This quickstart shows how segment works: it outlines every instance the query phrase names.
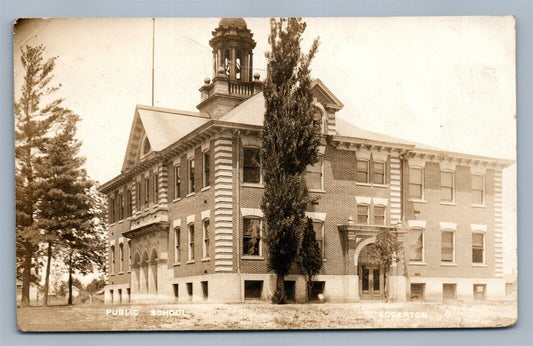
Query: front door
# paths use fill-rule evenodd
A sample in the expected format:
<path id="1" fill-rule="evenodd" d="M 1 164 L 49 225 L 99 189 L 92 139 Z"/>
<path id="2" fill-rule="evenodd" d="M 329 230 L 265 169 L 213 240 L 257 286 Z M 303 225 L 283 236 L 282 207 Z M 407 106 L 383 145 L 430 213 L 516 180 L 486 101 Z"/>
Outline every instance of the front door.
<path id="1" fill-rule="evenodd" d="M 384 275 L 383 271 L 379 267 L 368 265 L 363 264 L 359 266 L 359 280 L 360 298 L 363 300 L 377 300 L 385 298 L 383 294 Z"/>

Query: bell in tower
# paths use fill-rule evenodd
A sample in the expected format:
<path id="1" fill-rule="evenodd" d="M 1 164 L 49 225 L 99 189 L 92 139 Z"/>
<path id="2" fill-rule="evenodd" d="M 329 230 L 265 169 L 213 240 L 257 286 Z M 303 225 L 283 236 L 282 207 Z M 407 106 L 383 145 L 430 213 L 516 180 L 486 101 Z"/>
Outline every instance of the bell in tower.
<path id="1" fill-rule="evenodd" d="M 258 74 L 253 75 L 253 50 L 256 45 L 253 36 L 244 19 L 240 18 L 222 18 L 219 22 L 218 26 L 212 33 L 212 39 L 208 42 L 212 48 L 213 58 L 213 79 L 206 78 L 203 85 L 200 89 L 202 99 L 197 108 L 202 112 L 208 113 L 211 118 L 218 119 L 246 99 L 261 91 L 262 87 Z"/>

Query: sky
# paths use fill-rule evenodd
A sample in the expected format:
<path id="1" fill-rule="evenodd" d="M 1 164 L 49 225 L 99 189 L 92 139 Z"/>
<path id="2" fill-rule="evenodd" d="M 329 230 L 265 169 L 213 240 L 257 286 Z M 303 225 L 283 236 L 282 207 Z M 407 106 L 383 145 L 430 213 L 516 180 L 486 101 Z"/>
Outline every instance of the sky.
<path id="1" fill-rule="evenodd" d="M 307 26 L 302 42 L 304 50 L 309 48 L 314 37 L 319 37 L 319 50 L 311 66 L 313 78 L 320 78 L 345 106 L 337 115 L 362 128 L 452 151 L 510 159 L 516 159 L 516 121 L 515 23 L 511 16 L 463 17 L 304 18 Z M 156 18 L 154 31 L 152 18 L 73 18 L 69 19 L 37 19 L 23 21 L 16 25 L 14 39 L 14 79 L 15 100 L 19 97 L 22 78 L 20 51 L 22 46 L 44 44 L 48 57 L 57 56 L 54 81 L 62 85 L 56 97 L 65 98 L 65 105 L 81 116 L 77 137 L 83 141 L 81 154 L 87 158 L 86 167 L 91 178 L 103 183 L 120 173 L 136 104 L 152 105 L 152 46 L 154 42 L 154 106 L 193 111 L 200 100 L 199 90 L 205 77 L 212 77 L 212 54 L 208 42 L 220 18 Z M 504 171 L 504 184 L 505 272 L 510 273 L 515 265 L 516 231 L 516 164 Z M 254 71 L 265 77 L 267 64 L 263 53 L 268 50 L 269 18 L 244 18 L 258 43 L 254 51 Z"/>

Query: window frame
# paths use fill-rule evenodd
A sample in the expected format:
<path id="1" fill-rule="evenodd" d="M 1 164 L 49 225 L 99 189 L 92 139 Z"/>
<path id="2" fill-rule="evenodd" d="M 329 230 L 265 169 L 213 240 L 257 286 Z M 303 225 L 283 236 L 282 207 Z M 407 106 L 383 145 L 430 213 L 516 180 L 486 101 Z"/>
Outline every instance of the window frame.
<path id="1" fill-rule="evenodd" d="M 321 252 L 321 256 L 324 261 L 325 259 L 325 221 L 316 219 L 312 219 L 313 225 L 313 229 L 315 232 L 315 238 L 316 240 L 316 235 L 315 224 L 320 224 L 321 239 L 322 240 L 318 241 Z"/>
<path id="2" fill-rule="evenodd" d="M 210 258 L 209 250 L 210 242 L 209 230 L 210 222 L 209 218 L 205 217 L 202 221 L 202 260 L 209 260 Z M 206 225 L 207 222 L 207 227 Z"/>
<path id="3" fill-rule="evenodd" d="M 211 186 L 210 185 L 210 172 L 211 170 L 210 166 L 211 162 L 211 157 L 209 149 L 208 149 L 202 152 L 202 185 L 204 189 L 206 189 Z M 207 157 L 207 165 L 206 162 L 206 155 Z"/>
<path id="4" fill-rule="evenodd" d="M 242 183 L 243 185 L 262 186 L 263 184 L 263 174 L 262 165 L 261 148 L 260 148 L 256 146 L 243 146 L 242 151 Z M 259 154 L 258 156 L 259 158 L 258 166 L 259 176 L 259 182 L 249 182 L 245 181 L 245 171 L 247 168 L 250 169 L 256 169 L 256 167 L 252 166 L 246 166 L 245 164 L 246 160 L 245 159 L 245 155 L 247 150 L 257 150 Z"/>
<path id="5" fill-rule="evenodd" d="M 482 266 L 486 265 L 486 236 L 485 232 L 481 231 L 472 231 L 472 235 L 471 239 L 472 243 L 471 242 L 472 254 L 472 265 L 477 266 L 475 265 L 480 265 Z M 482 249 L 481 247 L 482 253 L 482 261 L 480 262 L 474 262 L 474 250 L 479 250 L 479 246 L 478 248 L 474 248 L 474 234 L 478 234 L 482 236 Z"/>
<path id="6" fill-rule="evenodd" d="M 123 243 L 120 243 L 119 246 L 119 273 L 122 273 L 124 270 L 124 247 Z"/>
<path id="7" fill-rule="evenodd" d="M 477 206 L 485 206 L 485 199 L 486 183 L 485 174 L 482 174 L 472 173 L 471 185 L 472 194 L 471 198 L 472 198 L 471 204 Z M 475 189 L 474 190 L 473 182 L 473 178 L 474 176 L 481 177 L 481 184 L 482 182 L 481 190 Z M 473 195 L 474 191 L 481 191 L 481 203 L 476 203 L 473 199 Z"/>
<path id="8" fill-rule="evenodd" d="M 317 172 L 309 171 L 307 167 L 305 173 L 306 183 L 307 185 L 307 176 L 310 174 L 319 174 L 320 176 L 320 187 L 318 188 L 311 188 L 307 187 L 310 192 L 322 192 L 325 190 L 324 183 L 324 155 L 320 155 L 318 156 L 319 160 L 316 164 L 320 163 L 320 172 Z M 310 165 L 306 166 L 309 167 Z"/>
<path id="9" fill-rule="evenodd" d="M 174 264 L 180 264 L 181 262 L 181 226 L 177 226 L 173 228 L 174 234 Z"/>
<path id="10" fill-rule="evenodd" d="M 441 264 L 446 265 L 452 265 L 456 263 L 456 234 L 455 230 L 449 229 L 441 229 Z M 443 239 L 443 235 L 446 231 L 446 233 L 451 233 L 452 235 L 452 241 L 451 245 L 452 253 L 452 259 L 449 261 L 443 259 L 443 248 L 444 244 Z"/>
<path id="11" fill-rule="evenodd" d="M 195 193 L 195 171 L 194 173 L 195 167 L 195 162 L 194 158 L 191 158 L 187 160 L 187 195 L 191 195 Z"/>
<path id="12" fill-rule="evenodd" d="M 421 258 L 420 260 L 416 259 L 412 259 L 413 248 L 416 244 L 412 244 L 410 240 L 409 243 L 409 264 L 425 264 L 425 229 L 423 228 L 417 227 L 413 227 L 409 229 L 409 232 L 418 231 L 420 231 L 422 239 L 421 244 Z"/>
<path id="13" fill-rule="evenodd" d="M 110 275 L 114 275 L 115 273 L 115 266 L 116 258 L 115 247 L 116 246 L 112 245 L 110 247 L 110 252 L 111 256 L 110 261 Z"/>
<path id="14" fill-rule="evenodd" d="M 411 201 L 424 201 L 425 195 L 425 169 L 424 167 L 416 166 L 410 166 L 409 169 L 408 190 L 408 199 Z M 412 170 L 419 170 L 420 172 L 420 183 L 412 183 L 411 179 L 413 175 L 411 174 Z M 413 185 L 420 186 L 420 196 L 412 196 L 411 193 L 411 186 Z"/>
<path id="15" fill-rule="evenodd" d="M 150 187 L 151 187 L 150 183 L 150 179 L 149 177 L 145 177 L 144 180 L 145 184 L 144 199 L 144 209 L 146 209 L 149 207 L 150 199 Z"/>
<path id="16" fill-rule="evenodd" d="M 384 226 L 388 225 L 387 224 L 387 206 L 382 204 L 375 204 L 372 209 L 373 212 L 372 217 L 373 225 Z M 383 208 L 383 223 L 381 224 L 376 223 L 376 212 L 375 214 L 376 208 Z"/>
<path id="17" fill-rule="evenodd" d="M 242 247 L 241 254 L 242 258 L 263 258 L 263 228 L 264 224 L 263 222 L 263 218 L 258 216 L 252 215 L 243 215 L 242 218 L 243 229 L 242 236 Z M 249 254 L 245 253 L 245 230 L 246 232 L 245 223 L 246 219 L 253 220 L 259 220 L 259 235 L 258 254 Z M 249 238 L 253 238 L 250 235 Z"/>
<path id="18" fill-rule="evenodd" d="M 356 175 L 355 179 L 357 184 L 370 184 L 370 160 L 368 159 L 360 159 L 356 158 L 356 168 L 355 166 Z M 359 163 L 361 162 L 365 162 L 366 164 L 366 173 L 365 171 L 366 177 L 366 181 L 360 181 L 359 178 L 359 173 L 364 172 L 359 170 Z"/>
<path id="19" fill-rule="evenodd" d="M 179 164 L 173 166 L 174 172 L 174 200 L 179 200 L 181 197 L 181 185 L 182 183 L 180 174 L 181 172 L 180 166 Z"/>
<path id="20" fill-rule="evenodd" d="M 365 203 L 358 203 L 357 206 L 357 212 L 356 216 L 357 224 L 362 225 L 369 225 L 370 223 L 370 205 Z M 367 212 L 366 213 L 366 223 L 363 223 L 359 222 L 360 213 L 359 210 L 360 207 L 365 207 Z"/>
<path id="21" fill-rule="evenodd" d="M 158 176 L 159 176 L 157 172 L 156 171 L 153 175 L 153 197 L 152 195 L 153 204 L 158 204 L 159 200 L 159 181 Z"/>
<path id="22" fill-rule="evenodd" d="M 386 166 L 386 162 L 384 161 L 378 160 L 374 160 L 373 158 L 372 163 L 372 177 L 371 181 L 373 185 L 385 185 L 387 184 L 386 175 L 387 175 L 386 172 L 387 171 Z M 382 179 L 382 183 L 376 182 L 375 183 L 376 168 L 376 164 L 380 164 L 383 165 Z"/>
<path id="23" fill-rule="evenodd" d="M 195 260 L 195 250 L 194 246 L 195 246 L 194 242 L 195 230 L 194 223 L 190 222 L 187 226 L 187 234 L 188 246 L 187 259 L 187 263 L 193 263 Z"/>
<path id="24" fill-rule="evenodd" d="M 455 171 L 451 170 L 442 170 L 441 168 L 440 173 L 440 202 L 444 204 L 454 204 L 456 199 L 455 176 Z M 447 173 L 451 174 L 452 178 L 452 186 L 443 186 L 443 181 L 442 177 L 443 173 Z M 451 200 L 443 200 L 442 193 L 442 189 L 444 188 L 451 188 Z"/>
<path id="25" fill-rule="evenodd" d="M 130 238 L 127 242 L 128 246 L 128 272 L 131 272 L 132 262 L 132 249 L 131 240 Z"/>

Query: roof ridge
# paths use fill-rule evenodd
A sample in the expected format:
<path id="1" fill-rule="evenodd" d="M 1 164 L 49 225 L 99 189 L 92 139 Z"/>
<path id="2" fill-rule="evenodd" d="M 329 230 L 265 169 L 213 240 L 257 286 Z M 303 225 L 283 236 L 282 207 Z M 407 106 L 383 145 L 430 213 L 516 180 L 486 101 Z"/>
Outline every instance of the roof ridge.
<path id="1" fill-rule="evenodd" d="M 146 110 L 155 111 L 163 113 L 175 114 L 179 115 L 192 116 L 202 118 L 209 118 L 209 115 L 205 113 L 190 111 L 167 108 L 144 105 L 138 104 L 136 106 L 137 109 L 141 109 Z"/>

